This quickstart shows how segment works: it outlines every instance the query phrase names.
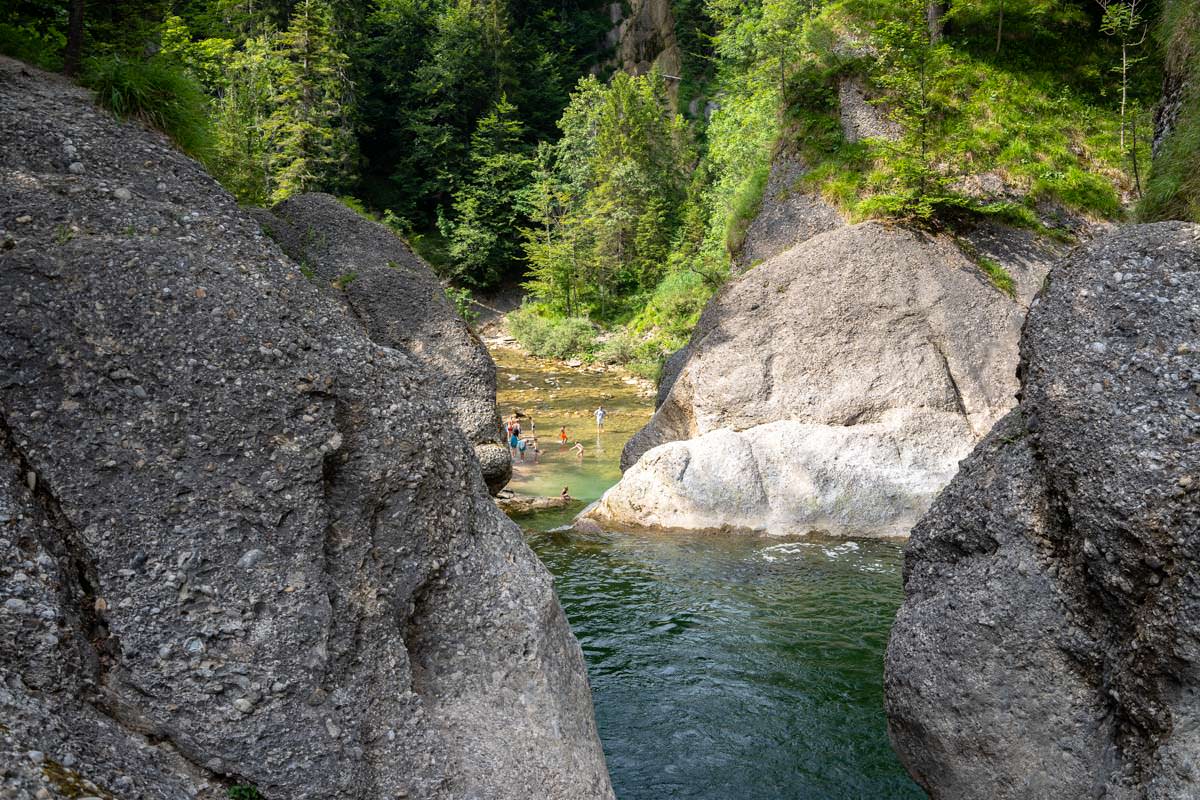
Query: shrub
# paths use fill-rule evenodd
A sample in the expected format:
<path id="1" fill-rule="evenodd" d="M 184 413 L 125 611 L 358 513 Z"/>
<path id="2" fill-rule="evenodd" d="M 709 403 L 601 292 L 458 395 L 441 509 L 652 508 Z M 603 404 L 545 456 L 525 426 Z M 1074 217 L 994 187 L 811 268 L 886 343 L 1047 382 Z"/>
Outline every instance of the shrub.
<path id="1" fill-rule="evenodd" d="M 338 275 L 332 282 L 332 286 L 340 290 L 344 290 L 358 278 L 357 273 L 353 271 Z"/>
<path id="2" fill-rule="evenodd" d="M 255 786 L 246 784 L 241 784 L 230 787 L 227 791 L 227 797 L 231 800 L 265 800 L 262 794 Z"/>
<path id="3" fill-rule="evenodd" d="M 739 186 L 731 201 L 726 231 L 726 246 L 729 253 L 734 254 L 741 248 L 749 227 L 759 212 L 769 178 L 770 166 L 764 163 L 755 168 Z"/>
<path id="4" fill-rule="evenodd" d="M 604 342 L 600 346 L 596 352 L 596 359 L 604 364 L 613 365 L 622 365 L 627 364 L 635 358 L 639 344 L 636 338 L 628 332 L 622 329 L 615 332 Z"/>
<path id="5" fill-rule="evenodd" d="M 18 24 L 7 22 L 0 22 L 0 53 L 4 54 L 52 71 L 62 70 L 65 38 L 61 32 L 53 29 L 40 30 L 32 24 Z"/>
<path id="6" fill-rule="evenodd" d="M 97 103 L 123 118 L 136 118 L 170 136 L 183 151 L 202 160 L 211 156 L 212 134 L 208 114 L 208 101 L 198 81 L 180 67 L 161 60 L 134 60 L 116 56 L 91 59 L 85 64 L 82 82 L 94 91 Z"/>
<path id="7" fill-rule="evenodd" d="M 447 286 L 444 291 L 448 298 L 454 306 L 456 311 L 461 318 L 469 324 L 474 322 L 478 318 L 479 314 L 473 308 L 474 299 L 471 291 L 466 288 L 458 288 Z"/>
<path id="8" fill-rule="evenodd" d="M 536 306 L 527 305 L 508 314 L 508 330 L 527 351 L 537 356 L 559 358 L 588 355 L 595 342 L 595 327 L 588 319 L 578 317 L 555 319 L 542 316 Z"/>

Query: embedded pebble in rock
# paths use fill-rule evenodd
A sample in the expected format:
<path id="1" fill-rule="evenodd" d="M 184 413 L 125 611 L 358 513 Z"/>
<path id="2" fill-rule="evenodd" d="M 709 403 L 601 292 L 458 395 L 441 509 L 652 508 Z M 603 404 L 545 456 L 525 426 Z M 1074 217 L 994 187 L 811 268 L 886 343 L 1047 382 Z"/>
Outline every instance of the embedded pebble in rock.
<path id="1" fill-rule="evenodd" d="M 256 548 L 246 552 L 239 560 L 237 565 L 243 569 L 251 569 L 261 561 L 266 554 L 261 550 Z"/>
<path id="2" fill-rule="evenodd" d="M 1031 309 L 1021 342 L 1021 401 L 974 452 L 913 533 L 905 559 L 905 599 L 891 634 L 886 662 L 886 703 L 893 746 L 914 777 L 937 800 L 1014 800 L 1032 798 L 1182 799 L 1200 796 L 1200 587 L 1200 360 L 1174 344 L 1200 341 L 1200 225 L 1162 223 L 1121 228 L 1077 251 L 1051 271 L 1047 288 Z M 1104 282 L 1115 270 L 1121 281 Z"/>
<path id="3" fill-rule="evenodd" d="M 119 187 L 112 192 L 115 199 L 122 201 L 127 201 L 132 198 L 132 194 L 129 189 L 123 187 Z"/>
<path id="4" fill-rule="evenodd" d="M 224 800 L 230 781 L 255 785 L 266 800 L 612 798 L 583 662 L 554 593 L 551 578 L 488 495 L 470 446 L 435 393 L 445 384 L 406 351 L 372 342 L 341 304 L 310 283 L 199 165 L 177 152 L 166 137 L 100 111 L 89 93 L 54 75 L 0 57 L 0 229 L 11 229 L 18 213 L 33 217 L 13 246 L 0 252 L 0 590 L 0 797 L 28 798 L 51 786 L 43 769 L 57 763 L 73 797 Z M 88 155 L 85 174 L 63 174 L 63 136 Z M 130 188 L 131 200 L 117 204 L 100 186 Z M 61 241 L 59 225 L 86 227 L 88 235 Z M 238 566 L 255 549 L 264 554 L 251 570 Z M 170 199 L 151 190 L 159 180 L 170 180 Z M 165 235 L 129 237 L 128 226 Z M 43 765 L 24 757 L 31 750 L 47 754 Z"/>

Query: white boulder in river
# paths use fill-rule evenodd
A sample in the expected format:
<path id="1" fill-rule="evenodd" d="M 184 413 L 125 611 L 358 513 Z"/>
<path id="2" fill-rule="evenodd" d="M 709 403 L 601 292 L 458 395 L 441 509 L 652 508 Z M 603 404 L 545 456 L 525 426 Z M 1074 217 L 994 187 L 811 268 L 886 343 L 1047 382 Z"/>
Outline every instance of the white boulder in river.
<path id="1" fill-rule="evenodd" d="M 1017 344 L 1028 300 L 1039 286 L 1049 254 L 1034 241 L 1009 231 L 1006 254 L 1024 253 L 1005 261 L 1017 284 L 1016 300 L 997 289 L 952 240 L 874 222 L 824 232 L 773 258 L 726 286 L 708 305 L 687 348 L 668 363 L 655 417 L 628 444 L 622 459 L 624 478 L 584 515 L 600 525 L 695 529 L 736 529 L 777 533 L 824 532 L 863 535 L 905 535 L 976 443 L 1015 402 Z"/>

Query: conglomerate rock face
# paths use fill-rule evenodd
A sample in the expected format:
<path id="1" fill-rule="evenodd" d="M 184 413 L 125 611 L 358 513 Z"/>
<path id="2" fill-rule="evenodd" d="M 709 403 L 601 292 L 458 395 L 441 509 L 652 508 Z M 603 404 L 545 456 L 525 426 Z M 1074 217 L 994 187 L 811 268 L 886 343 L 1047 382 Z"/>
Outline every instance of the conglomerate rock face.
<path id="1" fill-rule="evenodd" d="M 892 632 L 886 663 L 886 702 L 893 744 L 909 770 L 934 798 L 1188 798 L 1200 796 L 1200 491 L 1200 225 L 1162 223 L 1123 228 L 1074 253 L 1051 272 L 1048 287 L 1033 307 L 1021 342 L 1021 402 L 975 451 L 915 530 L 906 550 L 904 602 Z"/>
<path id="2" fill-rule="evenodd" d="M 624 477 L 586 516 L 597 523 L 692 529 L 741 529 L 786 533 L 821 532 L 903 536 L 953 475 L 958 462 L 1015 402 L 1016 346 L 1025 311 L 1022 302 L 1040 281 L 1037 263 L 1017 262 L 1010 266 L 1020 288 L 1017 301 L 998 291 L 952 241 L 875 223 L 866 223 L 823 232 L 762 264 L 726 286 L 708 305 L 687 348 L 667 365 L 667 392 L 651 422 L 630 441 L 623 455 Z"/>
<path id="3" fill-rule="evenodd" d="M 373 343 L 339 305 L 316 288 L 206 174 L 159 135 L 110 119 L 78 88 L 6 59 L 0 64 L 0 363 L 0 783 L 3 797 L 224 798 L 229 785 L 253 785 L 267 798 L 611 798 L 582 658 L 556 599 L 550 577 L 487 495 L 471 450 L 436 397 L 427 367 L 407 352 Z"/>
<path id="4" fill-rule="evenodd" d="M 308 193 L 294 196 L 267 211 L 254 212 L 266 231 L 292 260 L 304 266 L 317 284 L 337 296 L 376 344 L 406 350 L 426 365 L 434 395 L 443 400 L 459 428 L 476 449 L 486 483 L 494 494 L 511 478 L 511 458 L 507 447 L 501 440 L 496 404 L 495 366 L 481 341 L 458 315 L 430 267 L 411 250 L 405 242 L 382 225 L 364 218 L 328 194 Z"/>

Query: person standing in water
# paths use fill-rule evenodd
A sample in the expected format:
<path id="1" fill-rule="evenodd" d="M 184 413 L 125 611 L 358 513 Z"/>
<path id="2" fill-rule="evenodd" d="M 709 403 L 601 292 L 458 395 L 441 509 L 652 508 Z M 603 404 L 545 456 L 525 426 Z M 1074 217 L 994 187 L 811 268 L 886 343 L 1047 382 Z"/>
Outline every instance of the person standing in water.
<path id="1" fill-rule="evenodd" d="M 568 440 L 568 436 L 564 426 L 560 428 L 559 438 L 561 447 L 566 447 Z"/>
<path id="2" fill-rule="evenodd" d="M 572 452 L 576 453 L 578 460 L 582 461 L 583 458 L 584 448 L 581 442 L 577 441 L 572 449 Z"/>
<path id="3" fill-rule="evenodd" d="M 602 432 L 604 428 L 604 423 L 607 413 L 601 404 L 596 410 L 594 414 L 596 420 L 597 432 Z"/>

